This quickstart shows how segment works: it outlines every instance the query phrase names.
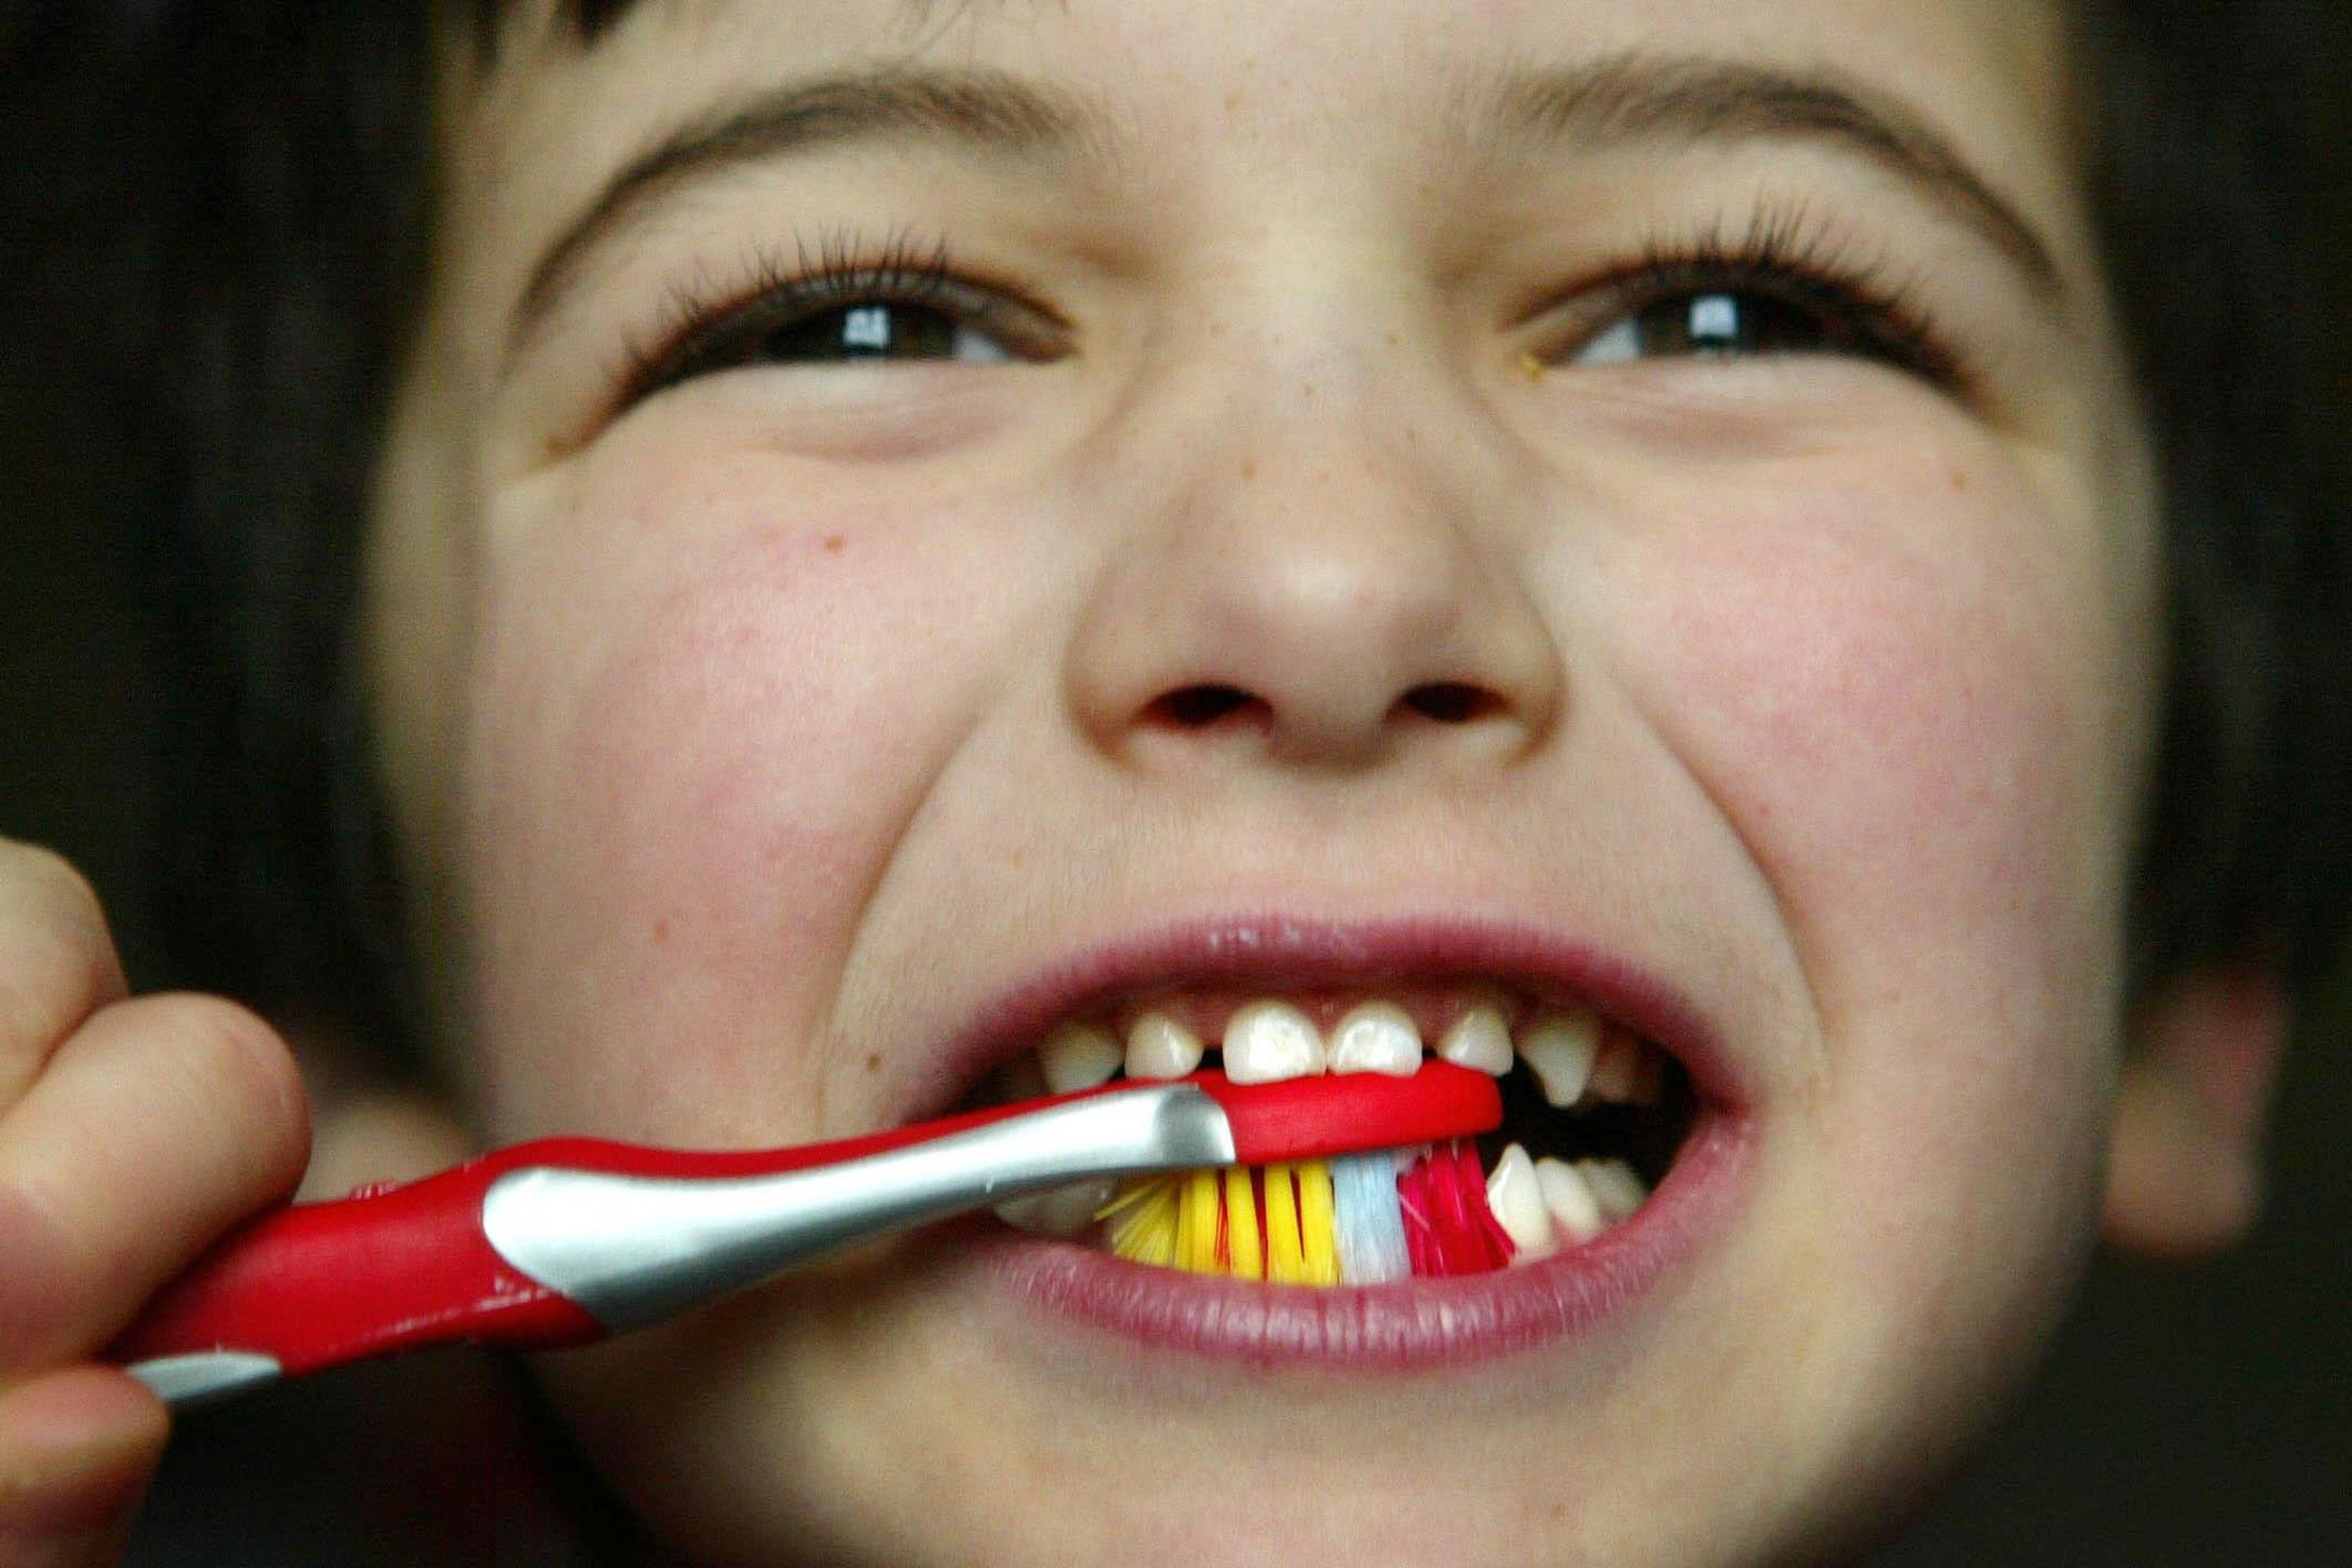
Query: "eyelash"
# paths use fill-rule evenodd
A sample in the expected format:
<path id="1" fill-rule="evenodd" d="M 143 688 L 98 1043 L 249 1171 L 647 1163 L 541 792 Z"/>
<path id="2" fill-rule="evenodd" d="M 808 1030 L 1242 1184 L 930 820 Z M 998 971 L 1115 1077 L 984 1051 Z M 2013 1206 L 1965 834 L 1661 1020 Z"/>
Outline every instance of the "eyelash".
<path id="1" fill-rule="evenodd" d="M 1853 348 L 1961 396 L 1973 389 L 1975 374 L 1921 299 L 1917 278 L 1894 275 L 1885 258 L 1861 252 L 1829 223 L 1801 205 L 1757 209 L 1738 239 L 1727 238 L 1720 217 L 1702 229 L 1672 235 L 1653 231 L 1630 262 L 1616 265 L 1570 291 L 1578 317 L 1597 327 L 1671 300 L 1706 294 L 1753 294 L 1802 311 L 1829 326 L 1844 324 L 1853 330 Z"/>
<path id="2" fill-rule="evenodd" d="M 1916 279 L 1891 278 L 1883 258 L 1864 255 L 1802 206 L 1757 210 L 1738 239 L 1727 238 L 1720 219 L 1696 232 L 1650 234 L 1631 260 L 1612 266 L 1560 299 L 1586 326 L 1580 345 L 1601 327 L 1660 303 L 1699 294 L 1753 294 L 1803 312 L 1831 330 L 1851 328 L 1853 349 L 1963 396 L 1973 384 L 1972 373 L 1918 297 Z M 940 310 L 979 331 L 1010 332 L 1017 322 L 1061 324 L 1040 306 L 1013 302 L 1005 289 L 968 280 L 959 270 L 944 236 L 925 240 L 910 230 L 894 230 L 875 248 L 854 231 L 832 228 L 820 234 L 814 252 L 797 236 L 792 257 L 763 247 L 749 257 L 749 281 L 721 292 L 704 277 L 670 286 L 654 329 L 627 347 L 615 407 L 622 410 L 686 379 L 741 363 L 747 348 L 772 331 L 835 309 L 873 303 Z"/>
<path id="3" fill-rule="evenodd" d="M 626 349 L 616 406 L 623 408 L 696 375 L 740 363 L 742 351 L 772 331 L 834 309 L 876 303 L 942 311 L 982 331 L 1009 330 L 1016 313 L 1053 320 L 1037 307 L 1012 305 L 1001 287 L 978 285 L 961 276 L 944 237 L 925 240 L 910 230 L 893 230 L 877 248 L 852 230 L 828 229 L 820 234 L 814 254 L 800 236 L 789 258 L 774 249 L 757 248 L 749 255 L 749 281 L 721 292 L 704 277 L 669 286 L 654 328 Z"/>

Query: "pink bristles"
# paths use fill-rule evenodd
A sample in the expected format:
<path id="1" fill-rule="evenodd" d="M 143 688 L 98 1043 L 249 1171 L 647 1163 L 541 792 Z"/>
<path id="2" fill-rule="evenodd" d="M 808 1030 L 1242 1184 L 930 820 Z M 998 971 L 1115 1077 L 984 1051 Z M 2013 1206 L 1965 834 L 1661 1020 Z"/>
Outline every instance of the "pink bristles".
<path id="1" fill-rule="evenodd" d="M 1483 1176 L 1474 1145 L 1460 1140 L 1440 1147 L 1399 1174 L 1399 1196 L 1412 1270 L 1417 1277 L 1440 1277 L 1491 1271 L 1507 1266 L 1515 1247 L 1487 1206 Z"/>
<path id="2" fill-rule="evenodd" d="M 1482 1270 L 1496 1270 L 1507 1267 L 1517 1247 L 1494 1215 L 1486 1198 L 1486 1179 L 1474 1143 L 1464 1139 L 1452 1144 L 1456 1177 L 1454 1191 L 1459 1198 L 1465 1221 L 1477 1240 Z"/>

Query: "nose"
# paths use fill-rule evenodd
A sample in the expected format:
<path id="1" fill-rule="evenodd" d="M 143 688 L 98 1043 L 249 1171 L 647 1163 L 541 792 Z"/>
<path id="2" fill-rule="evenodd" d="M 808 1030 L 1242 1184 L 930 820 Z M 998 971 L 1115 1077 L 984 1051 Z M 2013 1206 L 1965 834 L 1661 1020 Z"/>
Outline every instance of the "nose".
<path id="1" fill-rule="evenodd" d="M 1226 397 L 1206 417 L 1171 417 L 1170 458 L 1094 587 L 1069 652 L 1070 706 L 1095 745 L 1122 758 L 1248 754 L 1301 768 L 1359 771 L 1407 753 L 1499 758 L 1536 746 L 1556 723 L 1564 696 L 1561 658 L 1526 573 L 1527 531 L 1512 514 L 1509 464 L 1465 398 L 1403 397 L 1393 376 L 1333 374 L 1327 356 L 1320 377 L 1293 382 L 1286 396 Z"/>

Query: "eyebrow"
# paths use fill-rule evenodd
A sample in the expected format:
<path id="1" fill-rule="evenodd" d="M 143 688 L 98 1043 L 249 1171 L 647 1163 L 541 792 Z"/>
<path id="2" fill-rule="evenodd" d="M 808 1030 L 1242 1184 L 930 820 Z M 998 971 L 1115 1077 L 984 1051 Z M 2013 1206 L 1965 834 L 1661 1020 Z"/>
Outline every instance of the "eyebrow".
<path id="1" fill-rule="evenodd" d="M 1481 91 L 1457 92 L 1451 111 L 1473 144 L 1491 149 L 1566 142 L 1591 148 L 1648 141 L 1812 140 L 1836 144 L 1894 174 L 2017 265 L 2037 295 L 2054 307 L 2064 296 L 2060 268 L 2032 227 L 1919 114 L 1890 97 L 1827 75 L 1797 75 L 1761 66 L 1705 58 L 1623 55 L 1570 69 L 1507 72 Z M 1035 163 L 1076 157 L 1108 164 L 1123 140 L 1108 109 L 1061 89 L 996 71 L 875 68 L 790 84 L 672 132 L 625 165 L 533 267 L 507 332 L 509 363 L 548 318 L 593 251 L 611 243 L 668 191 L 727 169 L 851 144 L 879 142 L 935 147 L 1003 162 Z"/>
<path id="2" fill-rule="evenodd" d="M 544 321 L 593 251 L 613 241 L 666 192 L 720 171 L 845 145 L 877 142 L 936 147 L 1010 163 L 1039 163 L 1076 157 L 1107 163 L 1119 141 L 1108 111 L 1062 89 L 989 70 L 921 71 L 884 68 L 818 79 L 784 87 L 671 133 L 625 166 L 535 265 L 512 316 L 508 339 L 511 356 Z"/>
<path id="3" fill-rule="evenodd" d="M 1568 142 L 1589 148 L 1672 139 L 1695 143 L 1765 140 L 1814 141 L 1834 145 L 1890 173 L 1957 223 L 1974 232 L 2016 266 L 2043 304 L 2055 308 L 2065 297 L 2062 271 L 2036 231 L 1922 115 L 1893 97 L 1831 74 L 1799 75 L 1759 65 L 1706 58 L 1622 55 L 1570 70 L 1507 72 L 1481 92 L 1458 95 L 1454 113 L 1475 145 Z"/>

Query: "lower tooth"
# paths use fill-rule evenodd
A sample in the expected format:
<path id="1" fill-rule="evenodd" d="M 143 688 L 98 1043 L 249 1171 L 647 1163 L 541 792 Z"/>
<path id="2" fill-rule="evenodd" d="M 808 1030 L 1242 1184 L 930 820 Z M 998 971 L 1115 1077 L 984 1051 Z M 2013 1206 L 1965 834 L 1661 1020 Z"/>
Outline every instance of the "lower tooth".
<path id="1" fill-rule="evenodd" d="M 1117 1183 L 1104 1178 L 1006 1201 L 994 1206 L 993 1213 L 1005 1223 L 1024 1231 L 1071 1240 L 1087 1233 L 1093 1226 L 1095 1214 L 1111 1200 Z"/>
<path id="2" fill-rule="evenodd" d="M 1516 1247 L 1511 1261 L 1515 1264 L 1534 1262 L 1556 1251 L 1557 1239 L 1539 1189 L 1535 1165 L 1522 1146 L 1513 1142 L 1505 1149 L 1486 1184 L 1486 1199 L 1491 1211 Z"/>
<path id="3" fill-rule="evenodd" d="M 1535 1177 L 1547 1214 L 1562 1237 L 1571 1245 L 1584 1245 L 1605 1233 L 1609 1223 L 1584 1173 L 1562 1161 L 1548 1158 L 1536 1163 Z"/>
<path id="4" fill-rule="evenodd" d="M 1648 1194 L 1647 1188 L 1630 1164 L 1620 1159 L 1580 1160 L 1577 1164 L 1591 1188 L 1604 1216 L 1612 1224 L 1626 1218 L 1641 1207 Z"/>

